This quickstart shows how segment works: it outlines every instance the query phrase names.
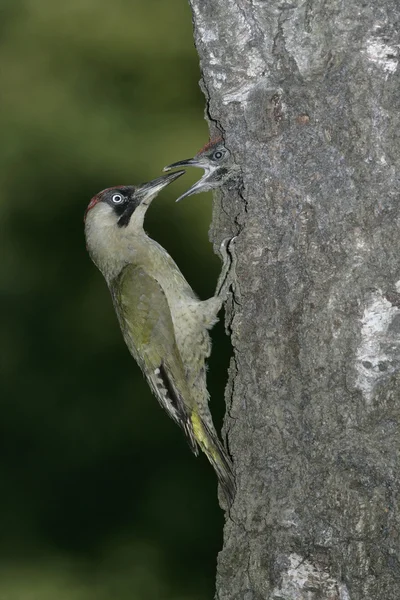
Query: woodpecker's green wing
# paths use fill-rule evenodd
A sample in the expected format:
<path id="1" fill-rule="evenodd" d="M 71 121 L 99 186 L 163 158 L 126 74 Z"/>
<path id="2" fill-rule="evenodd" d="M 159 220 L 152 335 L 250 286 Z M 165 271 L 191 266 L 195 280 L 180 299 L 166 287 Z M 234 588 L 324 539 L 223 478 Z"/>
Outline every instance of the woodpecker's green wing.
<path id="1" fill-rule="evenodd" d="M 192 414 L 194 407 L 190 406 L 190 393 L 187 386 L 184 366 L 177 346 L 171 313 L 165 293 L 159 283 L 139 266 L 127 265 L 110 286 L 116 310 L 125 341 L 131 353 L 141 368 L 159 402 L 173 420 L 179 424 L 185 433 L 192 451 L 197 455 L 198 451 L 192 423 Z"/>
<path id="2" fill-rule="evenodd" d="M 211 424 L 206 422 L 194 400 L 188 386 L 183 362 L 176 341 L 173 323 L 168 301 L 160 284 L 139 266 L 127 265 L 116 279 L 110 285 L 113 300 L 125 341 L 131 353 L 141 368 L 161 405 L 169 415 L 183 430 L 194 454 L 198 455 L 198 445 L 204 451 L 215 470 L 226 495 L 228 506 L 232 503 L 235 490 L 235 484 L 230 460 Z"/>

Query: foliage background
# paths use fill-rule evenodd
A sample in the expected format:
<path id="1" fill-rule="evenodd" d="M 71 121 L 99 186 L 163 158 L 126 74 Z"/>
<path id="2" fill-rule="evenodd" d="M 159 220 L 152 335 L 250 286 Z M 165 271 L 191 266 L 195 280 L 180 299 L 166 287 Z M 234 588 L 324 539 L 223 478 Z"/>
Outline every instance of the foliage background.
<path id="1" fill-rule="evenodd" d="M 193 458 L 180 432 L 161 410 L 123 344 L 106 286 L 85 252 L 82 216 L 90 197 L 106 186 L 143 182 L 158 176 L 164 164 L 193 155 L 209 136 L 203 117 L 204 100 L 198 86 L 198 62 L 192 39 L 191 16 L 185 0 L 68 0 L 2 0 L 0 7 L 0 128 L 3 142 L 0 148 L 1 309 L 0 530 L 0 598 L 11 600 L 41 599 L 96 600 L 120 599 L 201 600 L 213 597 L 215 562 L 222 538 L 222 515 L 217 504 L 215 476 L 204 458 Z M 205 299 L 213 293 L 219 266 L 206 236 L 211 216 L 211 196 L 196 196 L 176 205 L 173 200 L 201 174 L 197 172 L 185 175 L 153 202 L 147 222 L 147 231 L 169 250 L 199 295 Z M 220 324 L 216 331 L 209 378 L 216 421 L 219 426 L 229 348 Z"/>

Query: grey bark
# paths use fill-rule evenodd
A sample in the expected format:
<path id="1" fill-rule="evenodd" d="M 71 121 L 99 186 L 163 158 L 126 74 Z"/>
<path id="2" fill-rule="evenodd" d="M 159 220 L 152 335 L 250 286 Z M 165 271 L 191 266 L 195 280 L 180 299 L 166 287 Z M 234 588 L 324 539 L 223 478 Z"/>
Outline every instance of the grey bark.
<path id="1" fill-rule="evenodd" d="M 243 173 L 243 189 L 222 190 L 215 203 L 212 237 L 216 245 L 229 234 L 236 234 L 237 272 L 235 294 L 227 313 L 234 351 L 227 394 L 226 431 L 235 466 L 238 489 L 234 506 L 226 524 L 224 546 L 218 561 L 217 592 L 218 600 L 398 600 L 400 596 L 399 493 L 400 471 L 400 246 L 399 159 L 400 111 L 399 50 L 400 6 L 397 0 L 311 0 L 287 2 L 272 0 L 191 0 L 195 33 L 212 131 L 221 131 Z"/>

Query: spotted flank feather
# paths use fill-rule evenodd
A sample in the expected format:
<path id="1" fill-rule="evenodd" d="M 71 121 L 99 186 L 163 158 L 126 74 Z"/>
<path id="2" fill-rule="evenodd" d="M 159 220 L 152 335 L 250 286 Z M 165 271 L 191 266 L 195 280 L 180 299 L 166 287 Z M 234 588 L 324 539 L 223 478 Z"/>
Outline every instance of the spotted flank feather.
<path id="1" fill-rule="evenodd" d="M 183 399 L 174 385 L 172 378 L 168 376 L 167 370 L 163 362 L 154 372 L 156 385 L 158 392 L 161 404 L 171 418 L 181 427 L 184 432 L 190 448 L 195 455 L 198 456 L 198 447 L 194 436 L 193 429 L 189 415 Z"/>
<path id="2" fill-rule="evenodd" d="M 198 445 L 202 449 L 216 472 L 218 479 L 224 493 L 228 506 L 231 507 L 235 494 L 235 485 L 231 462 L 216 433 L 213 427 L 207 424 L 195 411 L 189 417 L 188 412 L 183 400 L 180 396 L 167 372 L 163 362 L 160 367 L 155 370 L 156 380 L 162 406 L 166 411 L 180 426 L 184 432 L 189 445 L 195 456 L 198 456 Z"/>

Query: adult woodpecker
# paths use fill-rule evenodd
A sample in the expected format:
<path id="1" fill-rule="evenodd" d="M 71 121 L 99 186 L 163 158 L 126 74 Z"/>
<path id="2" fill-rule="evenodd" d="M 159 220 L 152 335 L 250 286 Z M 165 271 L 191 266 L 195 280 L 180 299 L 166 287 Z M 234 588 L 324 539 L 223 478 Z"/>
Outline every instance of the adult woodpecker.
<path id="1" fill-rule="evenodd" d="M 189 167 L 197 167 L 204 170 L 203 176 L 183 194 L 176 200 L 177 202 L 188 196 L 217 188 L 234 178 L 239 171 L 230 152 L 225 146 L 222 138 L 217 138 L 212 140 L 208 143 L 192 158 L 179 161 L 164 167 L 163 171 L 169 171 L 176 168 Z"/>
<path id="2" fill-rule="evenodd" d="M 192 451 L 197 455 L 199 447 L 206 455 L 216 472 L 229 506 L 233 500 L 235 488 L 231 462 L 216 433 L 208 405 L 209 396 L 206 384 L 206 361 L 212 349 L 208 331 L 217 321 L 217 315 L 229 290 L 228 266 L 229 258 L 226 248 L 225 265 L 219 281 L 216 295 L 205 301 L 199 300 L 173 260 L 165 250 L 145 233 L 143 224 L 146 212 L 152 200 L 163 188 L 182 175 L 185 171 L 177 171 L 138 186 L 121 186 L 105 189 L 92 198 L 85 214 L 85 233 L 87 246 L 90 256 L 105 278 L 111 293 L 114 306 L 126 345 L 140 367 L 158 401 L 168 414 L 183 430 Z"/>

